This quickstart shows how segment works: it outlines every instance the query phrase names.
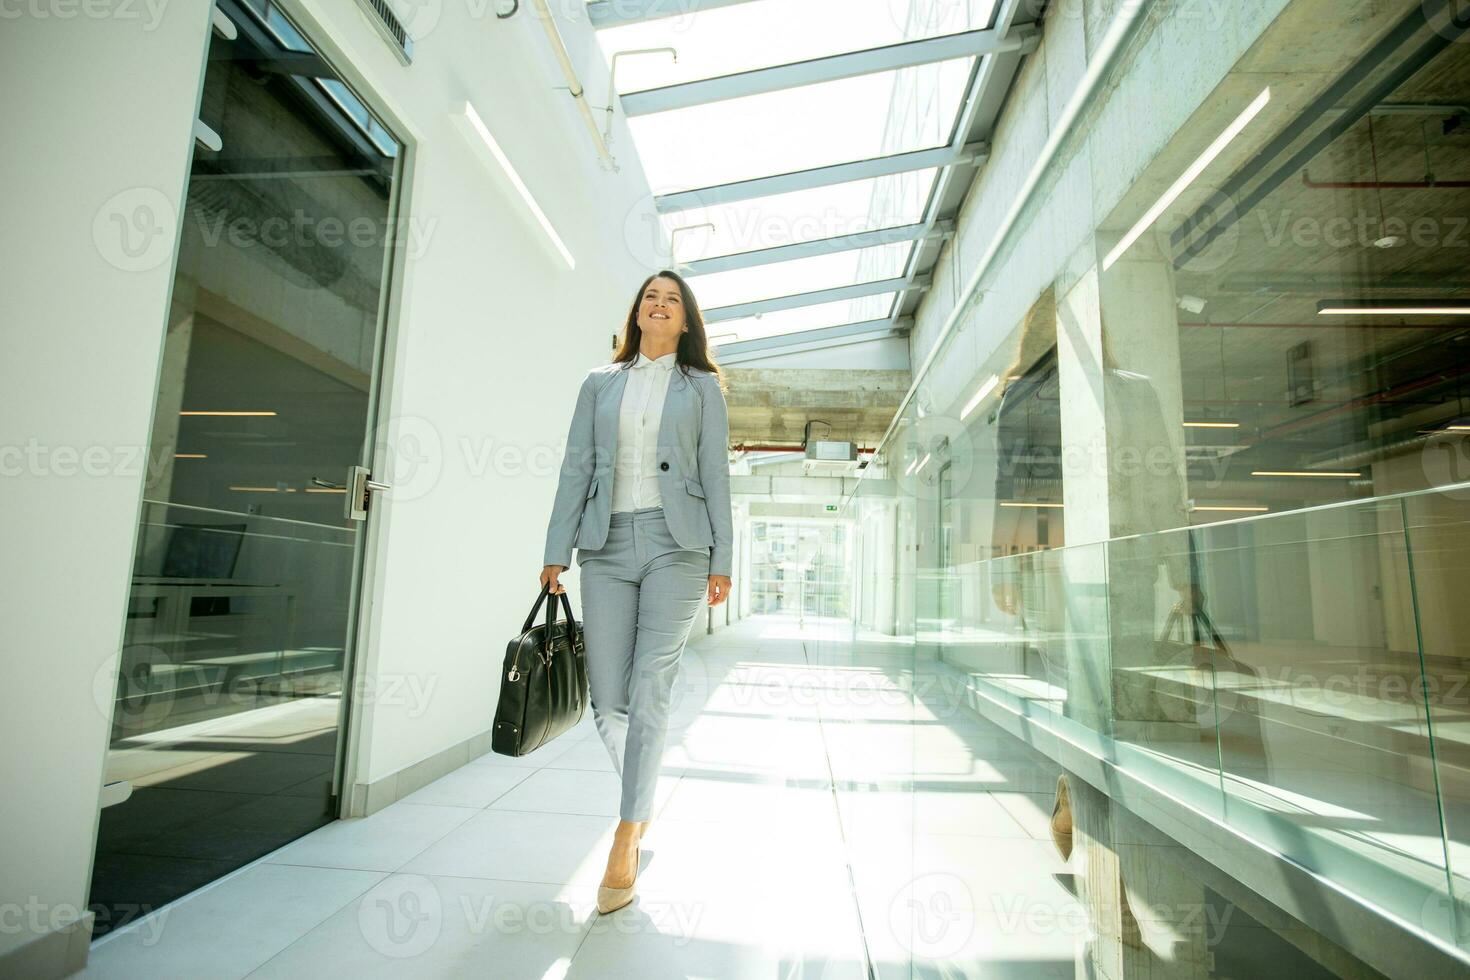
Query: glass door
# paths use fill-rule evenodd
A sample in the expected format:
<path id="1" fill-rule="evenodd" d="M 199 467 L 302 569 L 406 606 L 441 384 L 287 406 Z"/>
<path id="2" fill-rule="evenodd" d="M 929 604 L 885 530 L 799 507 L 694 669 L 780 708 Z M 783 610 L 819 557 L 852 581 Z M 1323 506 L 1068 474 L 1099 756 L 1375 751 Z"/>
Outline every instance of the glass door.
<path id="1" fill-rule="evenodd" d="M 117 677 L 102 677 L 98 698 L 113 719 L 90 897 L 98 934 L 105 933 L 336 818 L 359 557 L 372 498 L 367 479 L 388 282 L 398 217 L 394 210 L 403 147 L 269 0 L 218 0 L 234 32 L 215 26 L 209 50 L 164 348 Z"/>

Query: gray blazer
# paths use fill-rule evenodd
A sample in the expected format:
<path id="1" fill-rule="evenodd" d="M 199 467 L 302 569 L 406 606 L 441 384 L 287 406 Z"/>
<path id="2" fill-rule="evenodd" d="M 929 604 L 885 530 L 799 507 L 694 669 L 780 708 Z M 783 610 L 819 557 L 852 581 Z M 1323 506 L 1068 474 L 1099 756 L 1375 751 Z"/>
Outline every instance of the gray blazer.
<path id="1" fill-rule="evenodd" d="M 691 549 L 711 548 L 710 575 L 732 575 L 732 517 L 729 483 L 727 406 L 715 375 L 702 369 L 674 367 L 664 403 L 657 440 L 658 482 L 661 504 L 669 531 L 680 546 Z M 621 400 L 632 361 L 607 364 L 591 370 L 582 382 L 571 423 L 546 537 L 544 564 L 570 566 L 572 547 L 593 551 L 604 546 L 608 532 Z"/>

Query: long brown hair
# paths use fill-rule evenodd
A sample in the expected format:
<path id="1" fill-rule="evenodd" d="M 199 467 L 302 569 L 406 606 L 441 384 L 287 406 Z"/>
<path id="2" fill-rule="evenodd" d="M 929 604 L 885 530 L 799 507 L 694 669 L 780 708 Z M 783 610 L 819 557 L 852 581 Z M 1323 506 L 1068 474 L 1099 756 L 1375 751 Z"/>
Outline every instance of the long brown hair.
<path id="1" fill-rule="evenodd" d="M 681 333 L 675 356 L 678 367 L 687 377 L 689 368 L 698 368 L 714 375 L 722 391 L 727 389 L 726 380 L 720 368 L 714 361 L 709 352 L 704 320 L 693 291 L 683 277 L 670 270 L 661 270 L 645 279 L 634 296 L 627 316 L 620 345 L 613 359 L 613 363 L 629 362 L 635 359 L 639 351 L 642 331 L 638 324 L 638 310 L 643 296 L 651 282 L 658 278 L 666 278 L 675 282 L 679 289 L 684 309 L 686 332 Z"/>

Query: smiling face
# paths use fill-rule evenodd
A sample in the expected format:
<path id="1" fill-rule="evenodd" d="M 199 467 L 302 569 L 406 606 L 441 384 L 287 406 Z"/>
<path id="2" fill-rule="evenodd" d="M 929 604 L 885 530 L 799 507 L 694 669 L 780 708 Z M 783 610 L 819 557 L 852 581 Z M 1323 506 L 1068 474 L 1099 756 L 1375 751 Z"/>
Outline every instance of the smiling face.
<path id="1" fill-rule="evenodd" d="M 685 312 L 683 298 L 679 285 L 673 280 L 659 276 L 649 282 L 639 302 L 637 322 L 639 329 L 651 338 L 656 338 L 662 341 L 675 341 L 685 328 Z"/>

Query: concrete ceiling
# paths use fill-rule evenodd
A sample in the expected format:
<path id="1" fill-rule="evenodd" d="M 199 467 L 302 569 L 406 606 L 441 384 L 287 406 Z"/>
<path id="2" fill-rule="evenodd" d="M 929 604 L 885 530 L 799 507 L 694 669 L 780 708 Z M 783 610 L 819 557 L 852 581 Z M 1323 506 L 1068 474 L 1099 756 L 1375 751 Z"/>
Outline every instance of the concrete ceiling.
<path id="1" fill-rule="evenodd" d="M 812 437 L 851 440 L 866 448 L 874 445 L 887 428 L 912 380 L 907 370 L 751 368 L 732 367 L 723 369 L 728 381 L 727 401 L 731 444 L 788 444 L 794 446 L 801 444 L 804 426 L 809 420 L 823 420 L 831 426 L 812 426 Z"/>

